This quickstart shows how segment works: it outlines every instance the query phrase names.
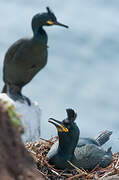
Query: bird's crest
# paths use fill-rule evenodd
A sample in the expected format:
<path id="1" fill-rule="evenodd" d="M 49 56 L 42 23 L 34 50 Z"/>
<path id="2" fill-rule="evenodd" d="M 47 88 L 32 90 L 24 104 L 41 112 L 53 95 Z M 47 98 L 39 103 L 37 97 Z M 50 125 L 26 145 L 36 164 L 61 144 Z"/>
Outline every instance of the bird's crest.
<path id="1" fill-rule="evenodd" d="M 54 14 L 50 7 L 46 7 L 48 13 L 50 14 Z"/>
<path id="2" fill-rule="evenodd" d="M 76 112 L 72 109 L 66 109 L 67 115 L 68 116 L 67 119 L 71 122 L 75 121 L 76 117 L 77 117 L 77 113 L 74 113 Z"/>

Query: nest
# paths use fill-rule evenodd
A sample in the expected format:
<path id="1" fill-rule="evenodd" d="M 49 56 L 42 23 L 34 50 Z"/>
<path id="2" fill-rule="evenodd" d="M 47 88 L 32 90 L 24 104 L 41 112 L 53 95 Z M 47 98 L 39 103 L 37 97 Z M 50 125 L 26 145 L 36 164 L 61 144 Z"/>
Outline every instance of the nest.
<path id="1" fill-rule="evenodd" d="M 96 179 L 94 180 L 104 179 L 113 175 L 119 175 L 119 152 L 114 154 L 113 153 L 113 158 L 111 163 L 108 167 L 104 168 L 101 168 L 97 166 L 93 170 L 89 172 L 82 169 L 79 169 L 69 162 L 73 167 L 73 170 L 58 170 L 48 163 L 46 159 L 46 156 L 52 145 L 57 141 L 58 137 L 55 137 L 48 140 L 39 139 L 33 143 L 27 143 L 26 146 L 27 150 L 30 152 L 34 159 L 37 165 L 37 167 L 40 172 L 44 177 L 45 179 L 50 180 L 72 180 L 80 179 L 84 180 L 89 179 Z"/>

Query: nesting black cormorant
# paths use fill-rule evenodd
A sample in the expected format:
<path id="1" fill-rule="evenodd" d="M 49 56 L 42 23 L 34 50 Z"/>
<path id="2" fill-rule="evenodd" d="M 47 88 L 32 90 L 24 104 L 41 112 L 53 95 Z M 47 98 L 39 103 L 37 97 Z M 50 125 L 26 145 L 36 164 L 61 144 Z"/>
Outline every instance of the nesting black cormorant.
<path id="1" fill-rule="evenodd" d="M 80 136 L 80 131 L 78 127 L 75 122 L 77 115 L 72 109 L 66 109 L 68 117 L 62 121 L 58 121 L 52 118 L 49 119 L 49 122 L 55 125 L 58 131 L 59 140 L 53 145 L 47 155 L 47 160 L 48 158 L 49 163 L 55 165 L 56 168 L 60 169 L 71 168 L 70 162 L 74 165 L 79 168 L 82 168 L 88 170 L 92 170 L 97 164 L 101 167 L 105 167 L 110 163 L 112 159 L 112 155 L 111 148 L 110 148 L 106 151 L 103 150 L 100 146 L 106 142 L 109 138 L 112 132 L 110 131 L 106 131 L 101 134 L 95 139 L 86 138 L 82 138 L 80 144 L 79 134 Z"/>
<path id="2" fill-rule="evenodd" d="M 22 102 L 26 99 L 29 104 L 30 100 L 26 97 L 21 94 L 22 87 L 31 81 L 34 76 L 46 65 L 47 61 L 47 44 L 48 38 L 43 26 L 48 26 L 57 25 L 62 26 L 68 28 L 68 26 L 62 24 L 57 21 L 56 17 L 52 11 L 47 6 L 47 12 L 40 14 L 40 13 L 35 15 L 32 20 L 32 23 L 33 37 L 29 39 L 21 39 L 15 42 L 8 50 L 5 56 L 4 63 L 3 75 L 3 79 L 5 83 L 5 85 L 2 91 L 3 93 L 7 93 L 14 101 L 18 100 Z"/>

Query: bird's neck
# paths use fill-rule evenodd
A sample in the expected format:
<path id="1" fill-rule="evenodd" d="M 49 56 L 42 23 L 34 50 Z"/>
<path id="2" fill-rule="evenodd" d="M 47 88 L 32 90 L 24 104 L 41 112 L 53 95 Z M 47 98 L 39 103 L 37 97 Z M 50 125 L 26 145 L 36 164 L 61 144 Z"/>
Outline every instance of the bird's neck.
<path id="1" fill-rule="evenodd" d="M 46 35 L 46 33 L 42 26 L 39 27 L 34 29 L 33 28 L 33 32 L 34 36 Z"/>
<path id="2" fill-rule="evenodd" d="M 40 27 L 39 28 L 34 30 L 33 33 L 33 37 L 37 39 L 45 41 L 46 45 L 48 40 L 47 34 L 43 28 L 42 26 Z"/>
<path id="3" fill-rule="evenodd" d="M 75 140 L 71 140 L 70 136 L 69 138 L 65 138 L 62 136 L 63 137 L 59 137 L 59 145 L 58 149 L 59 153 L 65 156 L 66 157 L 68 157 L 66 158 L 70 160 L 74 154 L 74 151 L 77 145 L 78 140 L 77 139 Z"/>

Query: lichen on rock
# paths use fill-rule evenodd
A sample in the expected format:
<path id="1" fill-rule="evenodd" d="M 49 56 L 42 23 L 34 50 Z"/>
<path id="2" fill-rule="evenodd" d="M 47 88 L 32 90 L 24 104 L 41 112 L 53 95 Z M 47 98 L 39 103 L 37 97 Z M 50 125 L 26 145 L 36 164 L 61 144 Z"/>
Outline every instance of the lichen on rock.
<path id="1" fill-rule="evenodd" d="M 24 133 L 24 128 L 22 124 L 22 122 L 20 118 L 20 115 L 17 113 L 14 105 L 9 103 L 8 101 L 4 101 L 1 99 L 0 98 L 0 103 L 3 104 L 4 107 L 8 113 L 8 114 L 10 118 L 13 123 L 14 126 L 19 130 L 21 134 Z"/>

